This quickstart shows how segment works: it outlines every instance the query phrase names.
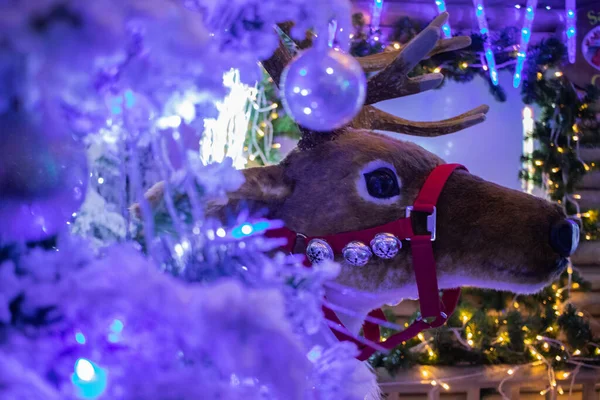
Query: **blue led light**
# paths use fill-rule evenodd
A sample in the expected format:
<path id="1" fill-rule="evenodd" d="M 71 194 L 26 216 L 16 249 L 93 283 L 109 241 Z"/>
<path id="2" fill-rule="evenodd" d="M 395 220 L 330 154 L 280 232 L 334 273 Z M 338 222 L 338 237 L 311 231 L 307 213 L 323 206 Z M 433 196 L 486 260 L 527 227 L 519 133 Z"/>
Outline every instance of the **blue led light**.
<path id="1" fill-rule="evenodd" d="M 442 30 L 447 38 L 451 37 L 451 29 L 449 25 L 448 24 L 444 24 L 442 27 Z"/>
<path id="2" fill-rule="evenodd" d="M 487 35 L 489 32 L 483 2 L 483 0 L 473 0 L 473 3 L 476 9 L 476 14 L 480 31 L 480 33 L 486 36 L 484 44 L 486 65 L 489 75 L 493 85 L 498 85 L 498 74 L 493 51 L 492 51 L 490 39 Z"/>
<path id="3" fill-rule="evenodd" d="M 231 232 L 231 236 L 235 239 L 239 239 L 250 236 L 256 234 L 261 233 L 274 227 L 271 221 L 266 220 L 264 221 L 258 221 L 252 224 L 246 223 L 240 225 L 233 228 Z"/>
<path id="4" fill-rule="evenodd" d="M 566 20 L 566 32 L 567 40 L 568 58 L 570 63 L 575 63 L 576 59 L 577 48 L 576 41 L 576 32 L 577 34 L 576 25 L 576 15 L 575 11 L 576 7 L 576 0 L 565 0 Z"/>
<path id="5" fill-rule="evenodd" d="M 80 357 L 75 363 L 74 372 L 71 376 L 71 381 L 76 388 L 78 393 L 78 397 L 84 399 L 95 399 L 101 396 L 107 388 L 107 374 L 105 370 L 89 360 Z"/>
<path id="6" fill-rule="evenodd" d="M 522 71 L 526 57 L 529 42 L 531 38 L 531 29 L 535 15 L 535 10 L 537 6 L 537 0 L 528 0 L 526 8 L 526 17 L 524 21 L 524 25 L 521 31 L 520 50 L 517 57 L 517 62 L 513 79 L 513 85 L 516 89 L 520 86 L 522 78 Z"/>
<path id="7" fill-rule="evenodd" d="M 122 331 L 124 327 L 124 325 L 122 321 L 118 319 L 115 319 L 112 323 L 109 328 L 111 332 L 108 335 L 108 341 L 111 343 L 115 343 L 119 342 L 121 338 L 120 334 Z"/>
<path id="8" fill-rule="evenodd" d="M 131 90 L 127 90 L 124 95 L 125 101 L 125 107 L 129 109 L 133 107 L 135 104 L 136 100 L 134 95 L 132 91 Z"/>
<path id="9" fill-rule="evenodd" d="M 80 332 L 78 332 L 75 334 L 75 338 L 76 342 L 82 345 L 86 343 L 86 339 L 84 334 Z"/>
<path id="10" fill-rule="evenodd" d="M 115 319 L 111 325 L 110 328 L 112 332 L 118 333 L 122 331 L 124 327 L 124 326 L 123 322 L 117 319 Z"/>
<path id="11" fill-rule="evenodd" d="M 371 25 L 371 29 L 375 32 L 379 30 L 379 27 L 380 23 L 383 4 L 383 0 L 374 0 L 373 8 L 372 10 Z"/>
<path id="12" fill-rule="evenodd" d="M 446 4 L 444 0 L 435 0 L 435 3 L 437 7 L 438 11 L 438 13 L 442 13 L 446 11 Z M 442 27 L 442 31 L 444 35 L 447 39 L 451 37 L 451 29 L 449 23 L 445 23 Z"/>

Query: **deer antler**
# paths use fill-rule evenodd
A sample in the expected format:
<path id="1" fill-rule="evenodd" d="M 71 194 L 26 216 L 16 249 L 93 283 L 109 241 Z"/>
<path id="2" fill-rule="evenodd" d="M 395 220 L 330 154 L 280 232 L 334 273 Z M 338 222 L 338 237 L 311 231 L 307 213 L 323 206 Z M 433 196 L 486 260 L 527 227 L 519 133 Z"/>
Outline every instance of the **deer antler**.
<path id="1" fill-rule="evenodd" d="M 422 122 L 410 121 L 393 115 L 369 105 L 364 107 L 359 114 L 352 122 L 350 126 L 357 129 L 363 129 L 380 130 L 399 133 L 416 136 L 429 137 L 436 137 L 456 132 L 467 128 L 482 122 L 485 120 L 485 114 L 489 109 L 488 105 L 483 105 L 453 118 L 432 122 Z"/>
<path id="2" fill-rule="evenodd" d="M 380 71 L 396 59 L 403 49 L 399 49 L 375 54 L 363 57 L 357 57 L 356 59 L 366 73 Z M 448 39 L 439 39 L 433 49 L 428 53 L 424 59 L 427 59 L 437 54 L 456 50 L 468 47 L 471 43 L 471 39 L 465 35 Z"/>
<path id="3" fill-rule="evenodd" d="M 409 72 L 434 49 L 440 38 L 440 29 L 448 18 L 448 13 L 442 13 L 435 20 L 404 47 L 398 54 L 381 72 L 369 79 L 365 104 L 367 105 L 390 99 L 411 95 L 437 87 L 443 80 L 444 76 L 438 73 L 428 74 L 413 78 L 408 77 Z M 460 39 L 460 43 L 470 43 L 470 38 Z M 454 41 L 452 45 L 456 46 L 459 41 Z"/>
<path id="4" fill-rule="evenodd" d="M 433 137 L 452 133 L 483 122 L 490 107 L 481 106 L 456 117 L 440 121 L 430 122 L 414 122 L 391 115 L 370 105 L 384 100 L 411 95 L 435 88 L 443 81 L 443 75 L 438 73 L 428 74 L 412 78 L 408 77 L 409 72 L 423 59 L 444 51 L 455 50 L 470 45 L 471 41 L 469 37 L 460 37 L 440 40 L 440 31 L 442 26 L 448 19 L 448 13 L 442 13 L 424 30 L 420 33 L 403 48 L 395 52 L 390 52 L 362 58 L 363 63 L 372 71 L 384 68 L 381 72 L 369 79 L 368 84 L 365 105 L 357 117 L 351 122 L 350 127 L 358 129 L 376 129 L 417 136 Z"/>
<path id="5" fill-rule="evenodd" d="M 326 134 L 311 131 L 301 126 L 302 138 L 299 144 L 300 150 L 314 147 L 323 141 L 331 140 L 343 133 L 346 128 L 365 129 L 375 129 L 417 136 L 434 137 L 455 132 L 483 122 L 489 107 L 481 106 L 456 117 L 440 121 L 428 122 L 416 122 L 397 117 L 376 108 L 370 105 L 385 100 L 412 95 L 435 88 L 440 85 L 444 78 L 439 72 L 411 78 L 407 75 L 421 60 L 443 52 L 457 50 L 468 46 L 472 43 L 469 37 L 464 36 L 447 39 L 440 39 L 441 28 L 448 18 L 448 13 L 444 12 L 436 18 L 421 32 L 400 50 L 357 58 L 365 72 L 381 71 L 368 80 L 365 105 L 357 117 L 347 126 Z M 272 57 L 262 63 L 277 86 L 283 70 L 292 57 L 291 52 L 280 42 L 279 47 Z M 292 26 L 291 22 L 278 25 L 284 33 L 288 34 Z M 310 46 L 310 36 L 297 46 L 301 49 Z"/>

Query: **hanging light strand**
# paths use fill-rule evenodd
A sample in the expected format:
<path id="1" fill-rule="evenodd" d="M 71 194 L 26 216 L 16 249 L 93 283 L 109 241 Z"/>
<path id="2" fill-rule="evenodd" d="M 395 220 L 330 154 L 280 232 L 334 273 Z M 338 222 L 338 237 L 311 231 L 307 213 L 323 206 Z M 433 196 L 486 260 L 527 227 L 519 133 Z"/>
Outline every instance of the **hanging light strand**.
<path id="1" fill-rule="evenodd" d="M 575 63 L 576 59 L 576 0 L 566 0 L 565 4 L 566 22 L 566 31 L 569 63 Z"/>
<path id="2" fill-rule="evenodd" d="M 377 32 L 379 30 L 380 26 L 381 16 L 383 5 L 383 0 L 374 0 L 373 7 L 371 23 L 371 28 L 373 32 Z"/>
<path id="3" fill-rule="evenodd" d="M 538 1 L 536 0 L 528 0 L 525 12 L 525 17 L 523 27 L 521 31 L 521 35 L 520 48 L 517 57 L 517 62 L 513 81 L 513 85 L 516 89 L 520 86 L 522 78 L 522 71 L 526 58 L 528 46 L 530 41 L 532 32 L 531 31 L 537 5 Z"/>
<path id="4" fill-rule="evenodd" d="M 445 0 L 435 0 L 435 3 L 437 7 L 440 14 L 447 11 L 446 9 L 446 5 Z M 452 37 L 451 30 L 449 23 L 450 22 L 446 22 L 446 23 L 442 25 L 442 30 L 444 34 L 445 37 L 448 38 Z"/>
<path id="5" fill-rule="evenodd" d="M 491 44 L 489 30 L 487 23 L 484 6 L 483 4 L 483 0 L 473 0 L 474 5 L 480 31 L 481 34 L 485 36 L 484 48 L 486 61 L 489 74 L 493 85 L 498 86 L 498 74 L 494 55 Z"/>

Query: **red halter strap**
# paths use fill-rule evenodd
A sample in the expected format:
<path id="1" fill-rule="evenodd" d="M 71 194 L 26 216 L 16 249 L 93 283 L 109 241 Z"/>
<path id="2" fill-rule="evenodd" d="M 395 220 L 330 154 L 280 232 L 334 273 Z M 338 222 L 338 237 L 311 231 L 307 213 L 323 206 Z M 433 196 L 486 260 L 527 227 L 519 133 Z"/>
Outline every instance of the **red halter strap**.
<path id="1" fill-rule="evenodd" d="M 412 207 L 407 208 L 406 217 L 384 225 L 359 231 L 347 232 L 327 236 L 306 238 L 307 242 L 313 239 L 324 239 L 331 247 L 335 254 L 341 254 L 343 248 L 351 241 L 359 241 L 367 244 L 379 233 L 389 233 L 401 240 L 410 241 L 414 270 L 420 305 L 420 316 L 404 330 L 391 336 L 384 341 L 380 340 L 379 324 L 369 321 L 364 322 L 363 327 L 364 337 L 384 348 L 391 349 L 403 342 L 416 336 L 424 330 L 441 326 L 445 323 L 456 307 L 460 294 L 460 288 L 445 290 L 440 298 L 437 279 L 436 266 L 432 245 L 436 234 L 436 206 L 441 192 L 452 173 L 457 169 L 467 169 L 460 164 L 444 164 L 435 168 L 427 178 Z M 337 330 L 332 330 L 338 340 L 355 342 L 360 352 L 358 360 L 366 360 L 377 350 Z M 267 231 L 266 237 L 285 237 L 288 241 L 285 250 L 293 252 L 297 234 L 286 228 Z M 413 216 L 418 213 L 427 214 L 427 232 L 416 234 L 413 230 Z M 342 327 L 343 325 L 333 310 L 324 306 L 323 310 L 326 318 Z M 386 321 L 385 315 L 380 308 L 369 312 L 370 319 Z"/>

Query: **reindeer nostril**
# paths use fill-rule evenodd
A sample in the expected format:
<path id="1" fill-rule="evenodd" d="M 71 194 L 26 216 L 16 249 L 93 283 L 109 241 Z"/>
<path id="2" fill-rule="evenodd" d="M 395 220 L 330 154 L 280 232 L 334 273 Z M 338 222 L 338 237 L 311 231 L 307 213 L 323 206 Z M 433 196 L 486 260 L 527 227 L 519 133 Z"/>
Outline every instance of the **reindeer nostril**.
<path id="1" fill-rule="evenodd" d="M 579 227 L 577 223 L 571 220 L 567 219 L 554 225 L 551 229 L 550 243 L 553 249 L 562 257 L 567 257 L 573 254 L 577 248 L 579 241 Z"/>

